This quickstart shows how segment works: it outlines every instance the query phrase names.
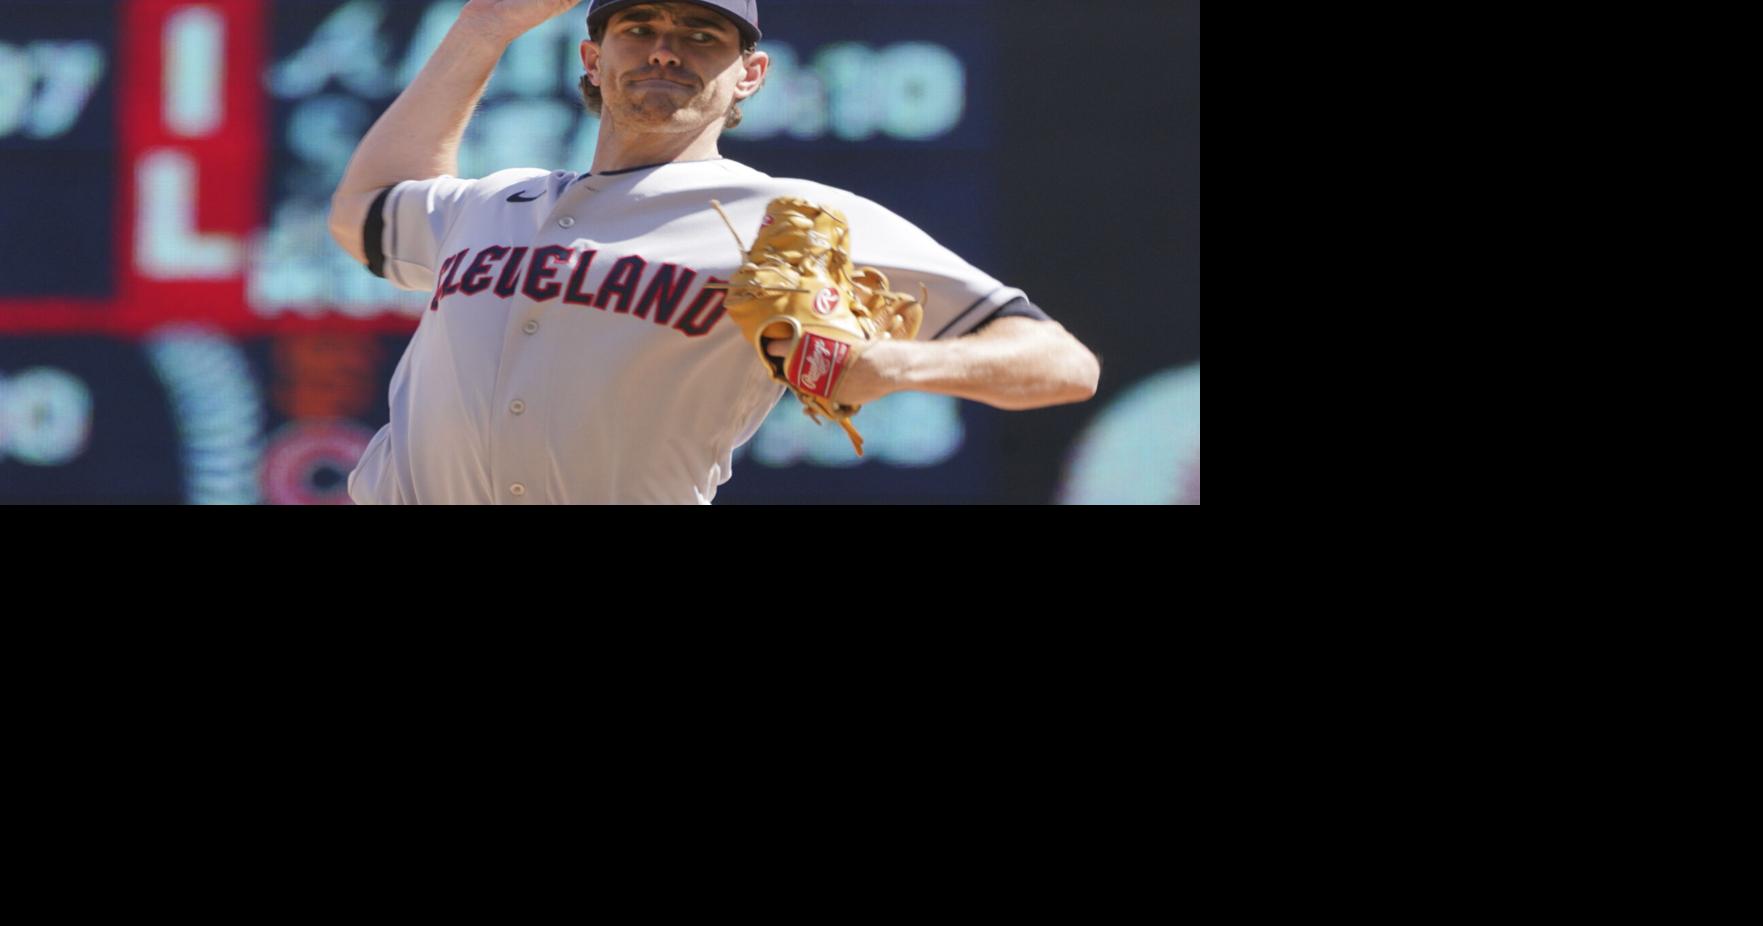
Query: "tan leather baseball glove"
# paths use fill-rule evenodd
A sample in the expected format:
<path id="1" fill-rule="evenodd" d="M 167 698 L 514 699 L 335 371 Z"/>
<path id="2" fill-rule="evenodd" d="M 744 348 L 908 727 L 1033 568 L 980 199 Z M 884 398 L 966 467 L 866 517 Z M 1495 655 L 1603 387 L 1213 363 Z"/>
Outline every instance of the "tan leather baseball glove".
<path id="1" fill-rule="evenodd" d="M 891 291 L 886 275 L 872 267 L 851 267 L 849 226 L 843 213 L 802 199 L 782 197 L 769 203 L 756 240 L 745 252 L 744 264 L 726 286 L 725 309 L 754 347 L 773 379 L 791 389 L 803 404 L 805 412 L 819 424 L 821 414 L 834 419 L 844 428 L 860 457 L 863 452 L 862 437 L 850 420 L 861 408 L 832 400 L 844 375 L 867 348 L 881 339 L 914 339 L 923 321 L 922 300 Z M 769 344 L 788 341 L 788 358 L 770 357 Z"/>

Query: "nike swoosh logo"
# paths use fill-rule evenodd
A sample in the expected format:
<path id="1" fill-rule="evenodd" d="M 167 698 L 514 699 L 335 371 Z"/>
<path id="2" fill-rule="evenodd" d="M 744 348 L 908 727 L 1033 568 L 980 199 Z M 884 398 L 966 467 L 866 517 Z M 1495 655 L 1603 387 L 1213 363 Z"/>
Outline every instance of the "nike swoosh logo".
<path id="1" fill-rule="evenodd" d="M 508 197 L 507 202 L 524 203 L 535 201 L 541 197 L 537 194 L 527 198 L 523 198 L 519 192 Z"/>

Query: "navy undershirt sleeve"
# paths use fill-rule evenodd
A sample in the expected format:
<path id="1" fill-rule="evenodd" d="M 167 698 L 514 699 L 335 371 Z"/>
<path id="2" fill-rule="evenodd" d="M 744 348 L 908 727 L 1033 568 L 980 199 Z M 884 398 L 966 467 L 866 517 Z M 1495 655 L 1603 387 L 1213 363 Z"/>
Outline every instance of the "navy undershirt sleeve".
<path id="1" fill-rule="evenodd" d="M 1049 316 L 1025 297 L 1019 297 L 1001 306 L 973 329 L 975 333 L 997 319 L 1004 317 L 1025 317 L 1041 320 L 1052 320 Z"/>
<path id="2" fill-rule="evenodd" d="M 378 277 L 385 278 L 384 268 L 385 258 L 383 247 L 384 222 L 383 209 L 393 188 L 389 187 L 380 192 L 369 209 L 365 220 L 363 241 L 368 270 Z"/>

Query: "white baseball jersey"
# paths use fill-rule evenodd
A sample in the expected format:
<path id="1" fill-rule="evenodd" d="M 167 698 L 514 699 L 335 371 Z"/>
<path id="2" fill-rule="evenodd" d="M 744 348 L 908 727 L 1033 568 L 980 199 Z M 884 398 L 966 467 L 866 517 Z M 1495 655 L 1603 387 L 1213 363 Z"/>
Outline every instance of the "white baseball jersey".
<path id="1" fill-rule="evenodd" d="M 745 256 L 709 202 L 716 198 L 749 245 L 772 198 L 793 195 L 844 211 L 850 222 L 853 261 L 882 269 L 897 292 L 929 291 L 920 339 L 959 337 L 1023 294 L 977 269 L 900 216 L 855 194 L 805 180 L 774 178 L 728 159 L 716 158 L 589 175 L 515 168 L 474 181 L 444 177 L 395 185 L 368 224 L 370 265 L 400 288 L 434 293 L 390 383 L 390 416 L 348 479 L 349 494 L 357 503 L 708 503 L 731 474 L 731 453 L 754 434 L 785 390 L 766 375 L 752 347 L 723 310 L 725 291 L 705 286 L 729 281 Z"/>

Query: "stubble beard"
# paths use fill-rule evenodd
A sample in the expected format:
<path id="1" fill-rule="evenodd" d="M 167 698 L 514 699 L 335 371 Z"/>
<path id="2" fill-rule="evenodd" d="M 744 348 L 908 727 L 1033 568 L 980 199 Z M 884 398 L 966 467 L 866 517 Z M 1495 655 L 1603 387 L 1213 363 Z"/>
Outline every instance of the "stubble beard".
<path id="1" fill-rule="evenodd" d="M 614 121 L 622 125 L 654 131 L 690 131 L 703 125 L 710 106 L 709 87 L 691 91 L 691 95 L 661 89 L 641 90 L 629 92 L 622 87 L 618 98 L 606 107 L 616 114 Z"/>

